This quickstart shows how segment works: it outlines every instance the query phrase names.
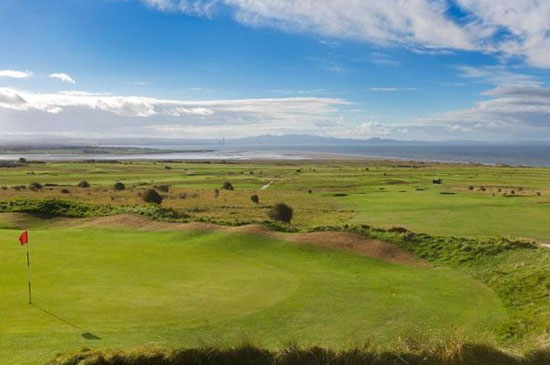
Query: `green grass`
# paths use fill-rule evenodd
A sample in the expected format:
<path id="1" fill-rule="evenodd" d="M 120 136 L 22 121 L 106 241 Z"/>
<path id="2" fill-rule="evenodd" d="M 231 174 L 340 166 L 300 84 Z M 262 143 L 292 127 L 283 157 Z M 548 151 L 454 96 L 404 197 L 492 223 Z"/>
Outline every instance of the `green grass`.
<path id="1" fill-rule="evenodd" d="M 379 343 L 387 343 L 405 337 L 442 340 L 462 332 L 474 338 L 487 338 L 496 329 L 506 324 L 507 316 L 502 303 L 493 291 L 479 282 L 455 270 L 443 267 L 429 268 L 396 265 L 350 254 L 241 234 L 185 232 L 155 232 L 85 228 L 31 230 L 31 253 L 35 306 L 26 304 L 25 250 L 15 242 L 19 231 L 4 228 L 0 230 L 0 251 L 2 255 L 2 284 L 0 288 L 0 364 L 36 364 L 53 358 L 56 353 L 86 347 L 127 347 L 144 344 L 172 346 L 198 346 L 205 343 L 224 345 L 238 344 L 248 337 L 272 350 L 293 341 L 303 345 L 324 345 L 339 349 L 373 340 Z M 91 341 L 80 336 L 86 331 L 101 339 Z"/>

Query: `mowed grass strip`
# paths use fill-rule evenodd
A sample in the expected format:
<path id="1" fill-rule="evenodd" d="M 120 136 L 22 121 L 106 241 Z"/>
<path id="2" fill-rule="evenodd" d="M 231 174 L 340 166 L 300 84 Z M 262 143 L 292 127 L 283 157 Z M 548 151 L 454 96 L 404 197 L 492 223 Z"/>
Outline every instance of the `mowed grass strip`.
<path id="1" fill-rule="evenodd" d="M 424 339 L 453 337 L 458 333 L 467 333 L 471 339 L 484 338 L 507 320 L 501 303 L 494 293 L 484 285 L 451 269 L 404 266 L 307 245 L 299 245 L 252 235 L 185 231 L 159 232 L 87 228 L 35 230 L 30 231 L 34 305 L 27 304 L 25 250 L 16 243 L 19 231 L 0 229 L 1 275 L 0 298 L 0 364 L 34 364 L 48 361 L 57 353 L 82 348 L 127 347 L 148 344 L 182 347 L 209 344 L 234 345 L 250 339 L 269 348 L 279 348 L 292 341 L 304 346 L 319 345 L 341 348 L 373 340 L 381 344 L 420 334 Z"/>

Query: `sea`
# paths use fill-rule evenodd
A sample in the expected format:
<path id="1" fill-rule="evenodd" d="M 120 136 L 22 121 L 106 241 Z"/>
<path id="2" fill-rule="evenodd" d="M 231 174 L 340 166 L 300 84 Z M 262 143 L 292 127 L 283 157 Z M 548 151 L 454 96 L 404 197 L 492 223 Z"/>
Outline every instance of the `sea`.
<path id="1" fill-rule="evenodd" d="M 21 157 L 31 160 L 52 161 L 105 160 L 229 160 L 289 160 L 340 159 L 392 159 L 414 161 L 471 163 L 493 165 L 550 167 L 550 144 L 468 144 L 414 143 L 364 144 L 360 143 L 336 144 L 241 144 L 228 144 L 222 145 L 151 145 L 137 147 L 158 148 L 164 150 L 171 149 L 176 152 L 136 154 L 77 154 L 71 153 L 49 154 L 45 153 L 35 154 L 31 153 L 18 155 L 10 154 L 0 154 L 0 160 L 11 160 Z"/>

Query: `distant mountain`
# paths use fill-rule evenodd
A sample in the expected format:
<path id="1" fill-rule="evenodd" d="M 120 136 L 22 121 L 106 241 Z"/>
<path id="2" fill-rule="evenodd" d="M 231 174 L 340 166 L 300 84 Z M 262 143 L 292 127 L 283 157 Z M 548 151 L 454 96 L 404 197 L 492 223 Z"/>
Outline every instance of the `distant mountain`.
<path id="1" fill-rule="evenodd" d="M 368 139 L 351 139 L 328 137 L 309 135 L 260 135 L 260 136 L 230 139 L 225 140 L 227 144 L 266 144 L 264 143 L 273 144 L 389 144 L 404 143 L 399 141 L 391 139 L 372 138 Z"/>

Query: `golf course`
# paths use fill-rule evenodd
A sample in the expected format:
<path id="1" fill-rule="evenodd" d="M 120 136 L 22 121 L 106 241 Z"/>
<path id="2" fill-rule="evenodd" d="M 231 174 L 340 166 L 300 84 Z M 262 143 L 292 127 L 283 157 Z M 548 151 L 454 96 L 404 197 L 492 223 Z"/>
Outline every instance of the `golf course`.
<path id="1" fill-rule="evenodd" d="M 115 162 L 18 163 L 0 170 L 0 298 L 0 364 L 46 364 L 62 354 L 83 349 L 131 349 L 137 346 L 159 346 L 163 348 L 228 348 L 248 343 L 274 352 L 290 345 L 304 348 L 318 346 L 336 351 L 371 346 L 381 351 L 451 343 L 484 343 L 521 354 L 547 342 L 550 313 L 548 298 L 550 254 L 544 244 L 550 238 L 549 169 L 449 164 L 354 160 L 346 161 L 243 162 L 239 163 Z M 32 304 L 28 304 L 26 250 L 16 241 L 22 231 L 29 231 L 32 291 Z M 290 205 L 294 213 L 290 224 L 278 221 L 269 214 L 271 208 L 281 201 Z M 160 191 L 161 204 L 145 203 L 144 190 Z"/>

